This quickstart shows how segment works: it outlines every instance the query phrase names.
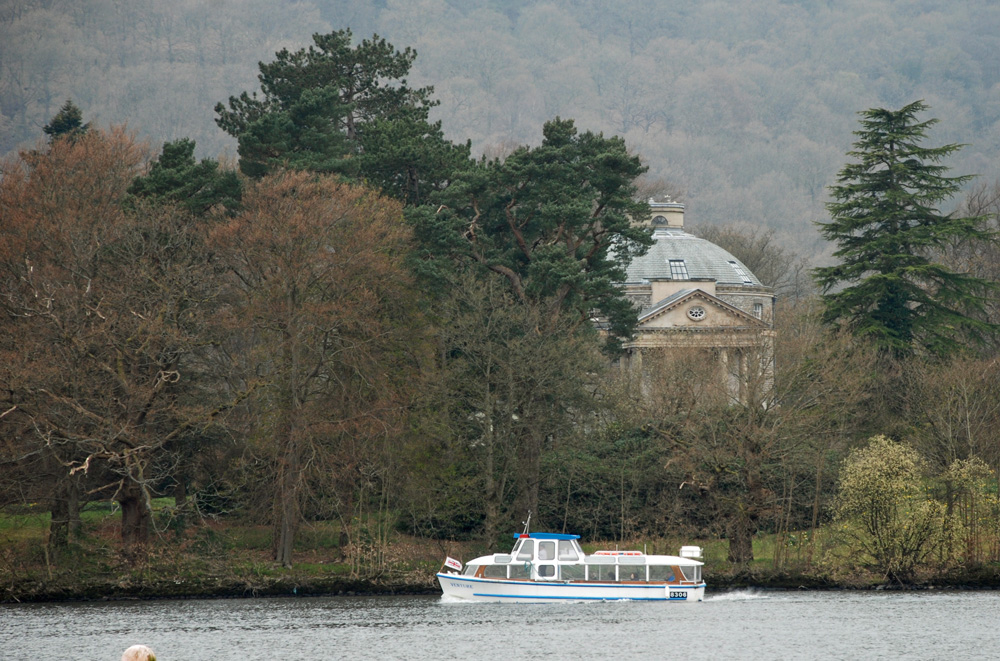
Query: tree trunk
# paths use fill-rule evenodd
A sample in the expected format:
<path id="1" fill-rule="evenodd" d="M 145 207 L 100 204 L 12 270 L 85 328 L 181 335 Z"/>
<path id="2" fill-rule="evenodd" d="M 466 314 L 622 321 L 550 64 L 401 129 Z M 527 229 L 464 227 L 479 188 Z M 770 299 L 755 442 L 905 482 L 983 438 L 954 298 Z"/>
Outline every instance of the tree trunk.
<path id="1" fill-rule="evenodd" d="M 491 548 L 497 538 L 498 522 L 500 506 L 499 501 L 500 497 L 497 482 L 495 461 L 496 449 L 496 439 L 491 425 L 485 435 L 486 439 L 486 458 L 483 472 L 484 476 L 484 536 Z"/>
<path id="2" fill-rule="evenodd" d="M 735 503 L 735 515 L 730 525 L 729 538 L 729 562 L 736 566 L 747 569 L 754 559 L 752 541 L 757 529 L 757 521 L 759 516 L 758 503 L 762 501 L 761 485 L 754 471 L 750 471 L 745 480 L 747 487 L 747 493 Z"/>
<path id="3" fill-rule="evenodd" d="M 811 571 L 815 549 L 820 509 L 820 497 L 822 485 L 823 473 L 823 469 L 825 458 L 823 452 L 820 452 L 817 459 L 811 522 L 810 535 L 806 564 L 806 569 Z"/>
<path id="4" fill-rule="evenodd" d="M 181 468 L 176 476 L 176 481 L 172 490 L 172 494 L 174 501 L 174 515 L 171 521 L 171 525 L 172 529 L 179 532 L 186 529 L 190 516 L 189 508 L 185 507 L 188 503 L 188 498 L 187 479 L 185 475 L 185 471 Z"/>
<path id="5" fill-rule="evenodd" d="M 763 487 L 758 470 L 759 452 L 753 451 L 748 438 L 745 444 L 744 466 L 741 470 L 742 483 L 746 485 L 746 492 L 741 496 L 737 497 L 733 504 L 734 513 L 729 526 L 729 563 L 746 569 L 754 559 L 752 543 L 753 537 L 757 530 L 757 523 L 760 511 L 759 507 L 764 499 Z"/>
<path id="6" fill-rule="evenodd" d="M 291 569 L 295 534 L 300 520 L 299 486 L 302 479 L 302 450 L 299 436 L 299 416 L 302 402 L 299 397 L 299 359 L 294 330 L 286 326 L 283 331 L 282 362 L 286 389 L 280 406 L 283 417 L 277 433 L 278 453 L 278 471 L 274 505 L 273 557 L 275 562 Z M 293 285 L 286 294 L 288 313 L 298 309 L 296 289 Z"/>
<path id="7" fill-rule="evenodd" d="M 274 561 L 291 569 L 294 540 L 300 518 L 299 493 L 300 465 L 301 461 L 299 444 L 293 439 L 286 439 L 285 452 L 281 460 L 274 506 L 275 518 L 273 539 L 274 543 Z"/>
<path id="8" fill-rule="evenodd" d="M 121 534 L 124 552 L 128 561 L 133 562 L 142 556 L 148 541 L 150 513 L 146 500 L 139 484 L 127 478 L 119 491 L 117 501 L 121 508 L 122 514 Z"/>
<path id="9" fill-rule="evenodd" d="M 174 486 L 173 492 L 173 496 L 175 503 L 175 507 L 180 508 L 184 506 L 187 502 L 188 494 L 186 480 L 182 472 L 177 475 L 177 480 Z"/>
<path id="10" fill-rule="evenodd" d="M 67 547 L 69 542 L 69 528 L 70 514 L 65 482 L 61 482 L 57 485 L 50 509 L 51 514 L 48 543 L 50 553 L 53 558 L 57 556 L 58 550 Z"/>
<path id="11" fill-rule="evenodd" d="M 49 470 L 54 476 L 55 481 L 50 508 L 50 521 L 48 547 L 51 557 L 56 558 L 59 550 L 67 547 L 70 541 L 78 536 L 80 527 L 79 510 L 79 478 L 66 474 L 63 465 L 54 457 L 49 456 Z"/>
<path id="12" fill-rule="evenodd" d="M 542 445 L 544 441 L 544 435 L 533 430 L 529 430 L 524 440 L 520 475 L 522 483 L 523 505 L 521 509 L 525 512 L 529 511 L 535 513 L 536 519 L 536 525 L 544 527 L 546 524 L 538 517 L 539 507 L 539 497 L 541 473 L 541 460 Z"/>
<path id="13" fill-rule="evenodd" d="M 747 568 L 753 560 L 753 552 L 752 541 L 755 530 L 754 523 L 746 510 L 741 508 L 731 526 L 729 533 L 729 548 L 728 561 L 736 567 Z"/>

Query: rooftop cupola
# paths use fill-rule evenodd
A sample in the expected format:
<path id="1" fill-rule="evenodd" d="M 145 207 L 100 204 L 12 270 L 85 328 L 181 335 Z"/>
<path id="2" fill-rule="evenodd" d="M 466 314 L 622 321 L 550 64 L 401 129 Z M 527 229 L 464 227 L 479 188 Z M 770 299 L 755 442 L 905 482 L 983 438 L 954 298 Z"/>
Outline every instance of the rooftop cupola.
<path id="1" fill-rule="evenodd" d="M 651 212 L 651 217 L 650 224 L 655 229 L 668 227 L 681 229 L 684 225 L 684 205 L 680 203 L 674 202 L 667 196 L 663 201 L 658 201 L 654 198 L 649 198 L 649 205 Z"/>

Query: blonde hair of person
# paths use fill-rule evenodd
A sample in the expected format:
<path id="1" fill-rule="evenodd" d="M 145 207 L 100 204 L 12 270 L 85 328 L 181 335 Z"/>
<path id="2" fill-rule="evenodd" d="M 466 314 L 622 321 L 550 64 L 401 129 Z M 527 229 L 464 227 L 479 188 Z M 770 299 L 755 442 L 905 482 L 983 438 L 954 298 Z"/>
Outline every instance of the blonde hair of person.
<path id="1" fill-rule="evenodd" d="M 144 645 L 134 645 L 125 650 L 121 658 L 121 661 L 156 661 L 156 656 L 152 649 Z"/>

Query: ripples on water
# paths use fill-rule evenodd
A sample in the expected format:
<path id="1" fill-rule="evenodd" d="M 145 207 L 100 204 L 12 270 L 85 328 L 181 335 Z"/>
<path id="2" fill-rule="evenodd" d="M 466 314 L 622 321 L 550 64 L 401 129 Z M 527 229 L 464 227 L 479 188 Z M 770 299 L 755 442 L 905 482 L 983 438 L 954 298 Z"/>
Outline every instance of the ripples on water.
<path id="1" fill-rule="evenodd" d="M 123 650 L 134 643 L 148 644 L 157 652 L 159 661 L 310 659 L 530 659 L 553 658 L 600 659 L 895 659 L 992 658 L 1000 654 L 1000 592 L 780 592 L 746 590 L 708 595 L 704 603 L 589 602 L 533 605 L 456 603 L 437 597 L 356 597 L 132 602 L 0 606 L 0 660 L 72 659 L 118 661 Z"/>
<path id="2" fill-rule="evenodd" d="M 731 601 L 744 601 L 767 598 L 765 592 L 749 589 L 747 590 L 736 590 L 707 596 L 706 601 L 718 602 Z"/>

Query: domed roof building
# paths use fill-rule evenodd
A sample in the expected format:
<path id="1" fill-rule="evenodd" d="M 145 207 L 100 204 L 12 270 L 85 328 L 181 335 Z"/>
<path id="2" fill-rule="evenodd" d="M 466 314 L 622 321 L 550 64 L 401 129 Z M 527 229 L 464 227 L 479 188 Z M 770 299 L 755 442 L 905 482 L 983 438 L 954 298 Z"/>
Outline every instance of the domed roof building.
<path id="1" fill-rule="evenodd" d="M 769 367 L 772 363 L 774 291 L 759 281 L 740 260 L 721 247 L 684 231 L 684 205 L 669 201 L 657 202 L 650 200 L 654 244 L 645 255 L 634 260 L 628 268 L 626 281 L 622 284 L 627 296 L 636 304 L 638 319 L 635 337 L 624 343 L 626 354 L 622 366 L 640 368 L 643 354 L 653 349 L 696 348 L 710 353 L 729 377 L 730 389 L 734 395 L 740 391 L 741 375 L 746 373 L 751 354 L 758 363 L 764 355 Z"/>

